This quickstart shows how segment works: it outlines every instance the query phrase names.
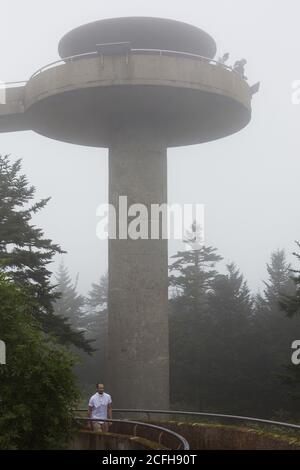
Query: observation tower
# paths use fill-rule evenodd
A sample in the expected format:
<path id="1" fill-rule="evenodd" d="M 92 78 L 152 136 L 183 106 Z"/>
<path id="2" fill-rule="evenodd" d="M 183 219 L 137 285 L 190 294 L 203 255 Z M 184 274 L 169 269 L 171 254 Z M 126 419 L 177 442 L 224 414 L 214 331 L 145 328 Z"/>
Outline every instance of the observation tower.
<path id="1" fill-rule="evenodd" d="M 150 205 L 167 203 L 167 148 L 203 143 L 226 137 L 244 128 L 250 122 L 252 89 L 241 75 L 225 65 L 213 60 L 216 52 L 216 44 L 210 36 L 199 28 L 174 20 L 146 17 L 126 17 L 96 21 L 79 27 L 66 34 L 59 43 L 58 51 L 61 59 L 40 69 L 26 82 L 7 84 L 5 102 L 0 105 L 0 132 L 31 130 L 56 140 L 86 146 L 109 148 L 109 202 L 119 211 L 119 196 L 127 196 L 128 206 L 143 204 L 150 210 Z M 169 401 L 168 280 L 168 242 L 161 236 L 157 239 L 109 239 L 109 273 L 108 378 L 107 389 L 113 398 L 114 406 L 121 408 L 168 409 Z"/>

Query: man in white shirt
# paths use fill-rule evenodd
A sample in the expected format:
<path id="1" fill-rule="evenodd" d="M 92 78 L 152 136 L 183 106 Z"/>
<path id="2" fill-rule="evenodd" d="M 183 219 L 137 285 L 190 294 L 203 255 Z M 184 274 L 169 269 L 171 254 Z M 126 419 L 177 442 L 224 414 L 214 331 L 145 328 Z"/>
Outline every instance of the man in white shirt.
<path id="1" fill-rule="evenodd" d="M 94 419 L 112 419 L 112 403 L 111 396 L 104 392 L 104 385 L 97 382 L 96 386 L 97 392 L 91 397 L 89 401 L 88 412 L 88 417 Z M 112 423 L 103 422 L 99 421 L 91 421 L 91 429 L 95 431 L 108 432 L 108 428 Z"/>

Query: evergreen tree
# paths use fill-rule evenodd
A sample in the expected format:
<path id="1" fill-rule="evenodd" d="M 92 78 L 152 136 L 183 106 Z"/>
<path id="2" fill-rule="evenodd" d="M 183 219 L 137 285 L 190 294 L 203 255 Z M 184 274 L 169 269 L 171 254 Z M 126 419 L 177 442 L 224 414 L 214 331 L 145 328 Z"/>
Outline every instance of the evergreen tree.
<path id="1" fill-rule="evenodd" d="M 292 282 L 294 286 L 294 293 L 281 292 L 279 303 L 280 307 L 290 318 L 300 314 L 300 270 L 295 270 L 289 269 L 290 275 L 290 282 Z M 300 253 L 294 253 L 294 255 L 299 262 L 300 259 Z M 297 245 L 300 249 L 300 243 L 296 242 Z"/>
<path id="2" fill-rule="evenodd" d="M 107 331 L 107 325 L 108 317 L 107 319 L 108 309 L 107 303 L 108 301 L 108 273 L 104 274 L 106 275 L 101 276 L 99 283 L 93 283 L 87 299 L 88 315 L 85 316 L 84 320 L 88 331 L 92 335 L 97 331 L 105 329 Z"/>
<path id="3" fill-rule="evenodd" d="M 107 273 L 101 277 L 99 283 L 93 283 L 90 291 L 86 300 L 86 310 L 85 315 L 81 317 L 80 326 L 86 333 L 87 339 L 94 342 L 95 352 L 92 357 L 86 358 L 84 361 L 84 365 L 77 368 L 77 372 L 80 378 L 80 380 L 85 390 L 90 393 L 93 390 L 95 381 L 100 379 L 105 382 L 106 374 L 107 334 L 108 336 L 108 311 L 107 307 L 108 289 L 108 276 Z"/>
<path id="4" fill-rule="evenodd" d="M 218 326 L 226 329 L 230 331 L 236 330 L 239 323 L 243 327 L 252 316 L 253 302 L 251 294 L 246 281 L 233 262 L 227 265 L 227 274 L 223 275 L 219 274 L 215 279 L 212 285 L 212 289 L 209 293 L 209 302 L 213 317 Z"/>
<path id="5" fill-rule="evenodd" d="M 249 402 L 248 393 L 253 369 L 252 352 L 252 345 L 253 333 L 252 329 L 253 303 L 252 297 L 246 281 L 233 262 L 227 265 L 227 273 L 216 276 L 209 294 L 209 306 L 212 328 L 208 331 L 209 337 L 208 346 L 206 352 L 206 359 L 209 365 L 209 371 L 206 377 L 206 392 L 209 398 L 210 407 L 221 412 L 234 413 L 246 412 L 249 408 Z"/>
<path id="6" fill-rule="evenodd" d="M 289 320 L 280 308 L 280 302 L 282 298 L 289 297 L 295 290 L 291 277 L 291 266 L 286 260 L 285 252 L 282 250 L 277 250 L 271 254 L 271 260 L 267 267 L 267 271 L 269 276 L 268 281 L 264 282 L 265 286 L 263 294 L 257 296 L 255 306 L 255 315 L 254 320 L 255 336 L 254 349 L 257 355 L 255 372 L 256 376 L 256 384 L 252 392 L 260 396 L 261 408 L 258 407 L 258 413 L 266 415 L 276 417 L 276 413 L 281 413 L 280 410 L 291 411 L 293 405 L 284 388 L 281 384 L 282 369 L 284 365 L 290 362 L 291 350 L 291 345 L 295 337 L 296 332 L 299 331 L 300 321 L 294 318 Z"/>
<path id="7" fill-rule="evenodd" d="M 271 260 L 270 264 L 267 264 L 267 270 L 269 277 L 269 281 L 265 283 L 264 298 L 270 310 L 274 307 L 278 308 L 278 303 L 281 296 L 290 293 L 294 291 L 293 283 L 291 277 L 291 264 L 287 263 L 285 254 L 284 250 L 277 250 L 271 254 Z"/>
<path id="8" fill-rule="evenodd" d="M 78 275 L 76 277 L 75 283 L 73 283 L 69 274 L 68 270 L 65 266 L 63 262 L 61 262 L 56 277 L 56 286 L 55 290 L 59 295 L 58 299 L 54 302 L 54 310 L 55 314 L 61 317 L 65 317 L 69 322 L 72 326 L 72 327 L 76 329 L 80 328 L 81 321 L 85 313 L 85 298 L 81 295 L 77 293 Z"/>
<path id="9" fill-rule="evenodd" d="M 206 408 L 205 379 L 208 373 L 208 367 L 206 353 L 208 346 L 209 336 L 208 331 L 212 328 L 208 310 L 208 296 L 216 276 L 215 264 L 223 258 L 216 253 L 216 248 L 203 246 L 194 242 L 199 228 L 192 224 L 192 232 L 188 233 L 184 241 L 187 251 L 180 251 L 172 257 L 175 261 L 171 264 L 169 280 L 170 284 L 177 293 L 170 301 L 170 364 L 171 400 L 174 404 L 178 403 L 185 408 L 202 409 Z"/>
<path id="10" fill-rule="evenodd" d="M 174 288 L 178 294 L 176 297 L 177 301 L 180 299 L 182 305 L 186 299 L 190 308 L 198 310 L 206 305 L 207 296 L 217 272 L 214 268 L 215 264 L 223 258 L 217 254 L 215 248 L 195 243 L 194 234 L 199 228 L 192 224 L 192 232 L 189 232 L 187 237 L 183 241 L 187 248 L 185 251 L 180 251 L 171 257 L 176 260 L 169 267 L 170 272 L 176 274 L 170 274 L 169 279 L 170 286 Z"/>
<path id="11" fill-rule="evenodd" d="M 66 344 L 72 344 L 91 353 L 91 347 L 86 342 L 82 333 L 74 331 L 65 319 L 54 315 L 53 304 L 58 295 L 51 282 L 51 271 L 47 268 L 57 253 L 64 253 L 59 245 L 44 237 L 43 231 L 32 223 L 32 217 L 45 207 L 50 198 L 44 199 L 36 203 L 32 202 L 35 192 L 35 187 L 29 186 L 26 176 L 21 174 L 21 160 L 12 163 L 8 156 L 0 156 L 0 267 L 1 271 L 9 274 L 16 284 L 27 289 L 36 301 L 33 308 L 35 317 L 39 322 L 44 332 L 53 334 L 62 342 Z"/>
<path id="12" fill-rule="evenodd" d="M 75 357 L 51 337 L 46 335 L 42 332 L 37 320 L 32 314 L 36 305 L 36 299 L 32 297 L 31 292 L 17 286 L 0 272 L 0 325 L 1 339 L 7 344 L 7 364 L 0 367 L 0 449 L 34 450 L 39 449 L 61 449 L 67 447 L 73 432 L 72 418 L 79 396 L 75 378 L 72 369 L 75 362 Z"/>
<path id="13" fill-rule="evenodd" d="M 291 280 L 294 285 L 294 294 L 284 294 L 280 296 L 279 303 L 281 309 L 291 319 L 295 322 L 296 318 L 298 328 L 294 332 L 294 340 L 299 339 L 300 337 L 300 324 L 299 320 L 300 316 L 300 270 L 291 270 Z M 289 361 L 281 375 L 282 383 L 287 387 L 288 393 L 294 405 L 293 416 L 300 418 L 299 406 L 300 394 L 300 366 L 293 364 Z M 300 259 L 300 254 L 295 252 L 294 254 L 298 262 Z M 296 242 L 299 249 L 300 247 L 300 243 Z"/>

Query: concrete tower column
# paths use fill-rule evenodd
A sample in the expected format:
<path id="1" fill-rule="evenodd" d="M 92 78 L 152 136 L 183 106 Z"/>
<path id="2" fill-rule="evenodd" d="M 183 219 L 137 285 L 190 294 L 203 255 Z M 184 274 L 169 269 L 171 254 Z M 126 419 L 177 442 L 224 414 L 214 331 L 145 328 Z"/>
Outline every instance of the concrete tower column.
<path id="1" fill-rule="evenodd" d="M 136 408 L 169 409 L 169 357 L 168 334 L 168 240 L 161 240 L 161 231 L 158 239 L 109 239 L 109 297 L 108 304 L 109 314 L 108 337 L 108 378 L 107 389 L 113 397 L 114 406 L 125 408 Z M 109 151 L 109 201 L 119 213 L 119 196 L 127 196 L 128 208 L 135 204 L 144 204 L 150 216 L 147 218 L 150 237 L 151 204 L 167 203 L 167 149 L 152 132 L 135 128 L 135 130 L 124 130 L 115 137 Z M 135 217 L 128 217 L 128 224 Z"/>

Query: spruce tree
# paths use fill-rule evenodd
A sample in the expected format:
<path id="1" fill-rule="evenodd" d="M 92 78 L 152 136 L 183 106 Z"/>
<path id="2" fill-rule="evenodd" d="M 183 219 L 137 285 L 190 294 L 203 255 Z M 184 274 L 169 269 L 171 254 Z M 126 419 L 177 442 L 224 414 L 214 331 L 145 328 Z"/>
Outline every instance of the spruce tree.
<path id="1" fill-rule="evenodd" d="M 77 274 L 75 282 L 73 283 L 68 271 L 63 262 L 61 262 L 56 276 L 56 286 L 55 290 L 59 296 L 54 304 L 54 310 L 55 314 L 61 317 L 65 317 L 69 322 L 73 328 L 78 329 L 80 328 L 81 322 L 85 314 L 85 298 L 77 292 L 78 281 L 79 275 Z"/>
<path id="2" fill-rule="evenodd" d="M 287 411 L 293 406 L 291 401 L 282 385 L 281 377 L 284 365 L 290 363 L 291 349 L 291 345 L 300 330 L 300 318 L 289 318 L 281 308 L 282 299 L 293 298 L 295 287 L 291 277 L 292 273 L 290 263 L 287 262 L 284 250 L 276 250 L 271 255 L 271 259 L 267 266 L 268 280 L 264 282 L 265 288 L 262 295 L 256 296 L 254 324 L 255 332 L 255 338 L 254 347 L 257 355 L 256 368 L 256 385 L 253 389 L 253 393 L 261 397 L 262 408 L 262 412 L 271 416 L 276 417 L 275 413 L 278 413 L 280 409 Z"/>
<path id="3" fill-rule="evenodd" d="M 271 255 L 271 260 L 269 264 L 267 264 L 267 270 L 269 277 L 269 282 L 264 282 L 265 286 L 264 293 L 264 298 L 270 308 L 272 308 L 276 305 L 278 308 L 278 303 L 281 296 L 286 295 L 293 292 L 294 290 L 293 282 L 291 278 L 291 264 L 286 261 L 286 256 L 284 250 L 275 250 Z"/>
<path id="4" fill-rule="evenodd" d="M 176 298 L 178 302 L 179 298 L 183 303 L 187 298 L 189 307 L 193 309 L 198 310 L 206 305 L 207 294 L 211 288 L 212 283 L 218 272 L 214 268 L 216 263 L 222 260 L 221 256 L 217 254 L 217 250 L 215 248 L 196 243 L 193 234 L 200 230 L 194 223 L 192 226 L 192 231 L 188 232 L 187 235 L 183 241 L 186 246 L 186 250 L 178 252 L 171 258 L 175 260 L 169 267 L 170 274 L 169 277 L 169 284 L 177 294 Z"/>
<path id="5" fill-rule="evenodd" d="M 293 317 L 300 314 L 300 270 L 295 270 L 289 269 L 290 282 L 292 282 L 294 286 L 294 293 L 281 292 L 279 303 L 280 307 L 289 317 Z M 298 261 L 300 260 L 300 254 L 296 252 L 294 254 Z M 299 249 L 300 247 L 300 243 L 296 242 Z"/>
<path id="6" fill-rule="evenodd" d="M 0 270 L 9 275 L 18 286 L 25 288 L 36 301 L 33 307 L 34 315 L 44 332 L 54 334 L 63 344 L 72 344 L 91 353 L 91 347 L 85 340 L 83 334 L 72 329 L 66 319 L 55 315 L 53 309 L 53 303 L 59 297 L 51 280 L 51 273 L 49 266 L 56 254 L 64 253 L 60 246 L 45 238 L 43 230 L 33 225 L 32 217 L 45 207 L 50 198 L 43 199 L 34 203 L 35 188 L 29 184 L 25 175 L 21 174 L 21 159 L 11 163 L 8 155 L 0 156 Z"/>
<path id="7" fill-rule="evenodd" d="M 76 371 L 79 376 L 84 389 L 89 393 L 93 390 L 95 381 L 100 380 L 105 382 L 106 376 L 106 365 L 108 325 L 108 311 L 107 307 L 108 289 L 108 275 L 107 273 L 100 278 L 99 283 L 93 283 L 90 291 L 86 300 L 85 313 L 80 319 L 80 326 L 86 333 L 87 340 L 93 341 L 93 345 L 95 352 L 92 357 L 85 358 L 83 366 L 77 367 Z"/>
<path id="8" fill-rule="evenodd" d="M 206 354 L 206 359 L 210 367 L 206 379 L 206 392 L 209 398 L 209 403 L 212 408 L 219 411 L 231 413 L 245 413 L 249 408 L 248 390 L 251 380 L 251 375 L 253 370 L 252 349 L 253 334 L 252 330 L 253 300 L 246 281 L 234 263 L 229 263 L 227 267 L 227 273 L 216 276 L 209 294 L 209 309 L 212 326 L 209 332 L 209 339 Z"/>
<path id="9" fill-rule="evenodd" d="M 18 286 L 8 277 L 0 272 L 0 325 L 1 339 L 7 344 L 7 364 L 0 367 L 0 449 L 35 450 L 58 449 L 67 448 L 72 437 L 73 429 L 72 421 L 74 410 L 78 405 L 79 397 L 75 376 L 72 370 L 77 359 L 66 348 L 58 344 L 51 335 L 45 335 L 41 330 L 37 320 L 32 314 L 34 305 L 36 301 L 26 289 Z"/>
<path id="10" fill-rule="evenodd" d="M 215 248 L 199 244 L 194 241 L 197 237 L 199 228 L 193 224 L 191 230 L 183 240 L 187 249 L 176 253 L 172 258 L 176 260 L 170 265 L 169 283 L 176 293 L 170 301 L 170 366 L 171 388 L 171 400 L 175 406 L 188 407 L 195 409 L 204 409 L 206 405 L 205 380 L 208 373 L 208 366 L 206 354 L 211 326 L 208 309 L 208 295 L 214 280 L 218 273 L 215 269 L 215 264 L 222 259 Z"/>
<path id="11" fill-rule="evenodd" d="M 294 340 L 300 339 L 300 326 L 299 322 L 300 318 L 300 269 L 293 269 L 290 271 L 291 275 L 291 279 L 294 285 L 294 292 L 291 294 L 284 294 L 280 296 L 279 305 L 282 310 L 289 318 L 297 321 L 298 328 L 294 330 Z M 299 418 L 300 416 L 299 408 L 300 394 L 300 366 L 292 364 L 290 360 L 285 367 L 280 377 L 281 377 L 282 382 L 287 388 L 289 397 L 290 397 L 294 405 L 293 415 Z M 300 254 L 295 251 L 294 255 L 299 263 L 300 258 Z M 296 242 L 299 249 L 300 247 L 300 243 Z"/>

